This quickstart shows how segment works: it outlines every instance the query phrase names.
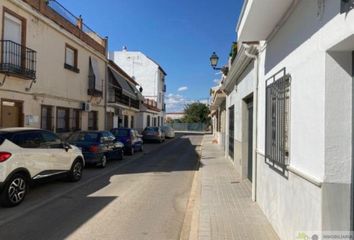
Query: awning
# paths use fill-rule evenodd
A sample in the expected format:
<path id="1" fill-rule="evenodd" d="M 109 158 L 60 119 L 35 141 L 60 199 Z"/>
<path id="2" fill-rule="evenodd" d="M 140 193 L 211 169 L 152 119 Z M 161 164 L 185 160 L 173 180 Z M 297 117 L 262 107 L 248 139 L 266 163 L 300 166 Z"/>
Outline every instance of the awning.
<path id="1" fill-rule="evenodd" d="M 90 71 L 93 71 L 89 74 L 96 76 L 94 78 L 94 89 L 99 91 L 103 91 L 102 82 L 101 78 L 100 77 L 99 68 L 97 59 L 90 57 Z"/>
<path id="2" fill-rule="evenodd" d="M 131 87 L 133 89 L 136 91 L 136 94 L 138 98 L 140 101 L 144 101 L 144 98 L 142 94 L 136 87 L 134 84 L 128 81 L 127 82 Z"/>
<path id="3" fill-rule="evenodd" d="M 125 79 L 117 73 L 110 67 L 108 67 L 108 68 L 111 73 L 113 77 L 113 78 L 122 89 L 123 94 L 130 97 L 135 100 L 138 100 L 138 98 L 137 94 L 138 90 L 134 89 L 127 81 L 126 79 Z"/>

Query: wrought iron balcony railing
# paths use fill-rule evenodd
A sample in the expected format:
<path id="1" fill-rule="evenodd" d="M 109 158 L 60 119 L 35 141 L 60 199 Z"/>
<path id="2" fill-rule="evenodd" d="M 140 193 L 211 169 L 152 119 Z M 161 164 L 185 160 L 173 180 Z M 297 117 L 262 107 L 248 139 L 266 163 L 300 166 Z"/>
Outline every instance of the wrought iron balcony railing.
<path id="1" fill-rule="evenodd" d="M 0 40 L 0 72 L 10 75 L 14 75 L 28 79 L 36 79 L 36 51 L 33 50 L 12 41 L 8 40 Z"/>

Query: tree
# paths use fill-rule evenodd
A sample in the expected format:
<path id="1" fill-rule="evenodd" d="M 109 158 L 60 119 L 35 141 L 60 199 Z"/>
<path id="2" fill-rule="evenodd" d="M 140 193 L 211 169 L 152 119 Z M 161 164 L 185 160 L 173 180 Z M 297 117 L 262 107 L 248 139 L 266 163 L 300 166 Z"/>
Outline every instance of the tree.
<path id="1" fill-rule="evenodd" d="M 209 107 L 205 104 L 198 102 L 194 103 L 188 104 L 185 106 L 184 113 L 185 115 L 182 121 L 186 123 L 203 123 L 208 124 L 210 123 L 210 119 L 209 116 L 210 112 Z"/>

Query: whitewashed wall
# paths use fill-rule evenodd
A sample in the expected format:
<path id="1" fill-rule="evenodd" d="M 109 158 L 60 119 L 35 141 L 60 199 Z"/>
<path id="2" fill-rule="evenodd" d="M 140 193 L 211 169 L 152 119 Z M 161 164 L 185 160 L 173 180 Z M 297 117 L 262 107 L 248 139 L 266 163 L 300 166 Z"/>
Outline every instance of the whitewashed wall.
<path id="1" fill-rule="evenodd" d="M 318 0 L 300 1 L 290 17 L 260 53 L 260 97 L 258 130 L 257 193 L 257 201 L 271 222 L 281 239 L 294 239 L 296 231 L 317 230 L 349 230 L 350 218 L 350 190 L 352 162 L 352 106 L 352 81 L 351 70 L 352 64 L 351 53 L 354 49 L 354 42 L 345 39 L 354 39 L 354 13 L 340 14 L 340 1 L 326 0 L 323 14 L 318 14 Z M 290 166 L 306 177 L 322 186 L 318 186 L 290 171 L 286 177 L 279 174 L 264 163 L 265 140 L 265 100 L 265 81 L 276 72 L 284 68 L 291 75 L 290 158 Z"/>

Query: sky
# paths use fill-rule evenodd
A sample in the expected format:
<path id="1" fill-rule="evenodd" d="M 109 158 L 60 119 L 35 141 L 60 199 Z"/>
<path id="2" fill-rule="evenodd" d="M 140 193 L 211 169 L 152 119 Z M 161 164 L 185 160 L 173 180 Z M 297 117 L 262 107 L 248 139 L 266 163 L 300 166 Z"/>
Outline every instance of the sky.
<path id="1" fill-rule="evenodd" d="M 140 51 L 156 61 L 168 74 L 166 78 L 167 90 L 165 100 L 167 107 L 167 112 L 178 112 L 183 111 L 185 105 L 194 101 L 206 102 L 209 97 L 209 91 L 221 77 L 220 73 L 211 68 L 209 59 L 214 50 L 220 58 L 219 65 L 226 64 L 233 40 L 236 41 L 236 34 L 235 29 L 242 6 L 243 0 L 146 0 L 57 0 L 75 15 L 81 15 L 87 25 L 103 37 L 109 36 L 109 51 L 120 50 L 125 46 L 132 51 Z"/>

